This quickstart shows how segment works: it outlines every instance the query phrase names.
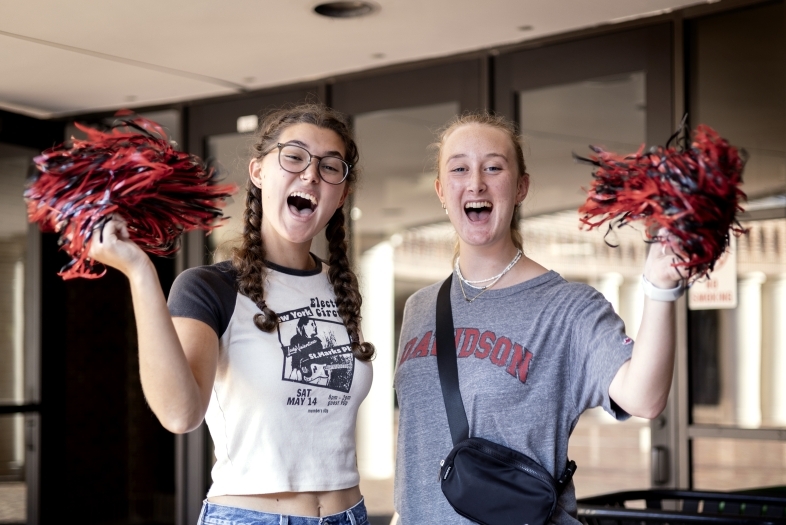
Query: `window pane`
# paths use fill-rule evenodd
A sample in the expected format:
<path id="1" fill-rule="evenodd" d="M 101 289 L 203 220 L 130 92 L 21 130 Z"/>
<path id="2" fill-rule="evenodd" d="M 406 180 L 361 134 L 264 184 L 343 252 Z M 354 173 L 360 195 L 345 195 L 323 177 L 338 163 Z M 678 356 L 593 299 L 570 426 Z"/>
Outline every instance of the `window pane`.
<path id="1" fill-rule="evenodd" d="M 0 523 L 25 523 L 27 519 L 27 495 L 25 475 L 24 415 L 20 414 L 0 415 Z"/>
<path id="2" fill-rule="evenodd" d="M 690 110 L 693 124 L 704 123 L 713 127 L 734 145 L 745 149 L 749 158 L 745 166 L 743 189 L 750 199 L 743 207 L 763 219 L 743 223 L 750 233 L 738 239 L 736 254 L 736 307 L 714 310 L 692 310 L 689 314 L 689 339 L 692 423 L 715 424 L 753 428 L 786 426 L 786 390 L 782 379 L 786 374 L 786 336 L 782 324 L 786 314 L 786 219 L 781 218 L 786 207 L 786 78 L 786 17 L 783 2 L 702 18 L 691 25 Z"/>
<path id="3" fill-rule="evenodd" d="M 621 154 L 635 152 L 646 140 L 646 74 L 641 71 L 627 74 L 605 77 L 573 83 L 519 92 L 519 119 L 522 137 L 530 152 L 525 150 L 525 159 L 531 178 L 530 192 L 522 207 L 523 214 L 530 215 L 571 208 L 577 209 L 587 197 L 583 190 L 591 181 L 591 166 L 574 162 L 572 152 L 584 157 L 590 154 L 589 145 L 596 145 Z"/>
<path id="4" fill-rule="evenodd" d="M 589 145 L 596 145 L 619 154 L 635 152 L 646 140 L 646 75 L 643 71 L 519 92 L 521 134 L 529 151 L 524 156 L 531 176 L 530 192 L 522 207 L 523 214 L 530 216 L 521 222 L 525 251 L 529 257 L 546 267 L 555 270 L 568 280 L 588 283 L 602 292 L 625 322 L 628 334 L 635 339 L 643 306 L 643 296 L 639 284 L 647 247 L 638 231 L 627 227 L 614 235 L 619 248 L 610 248 L 604 241 L 605 231 L 580 231 L 576 209 L 587 199 L 584 189 L 591 183 L 592 166 L 573 161 L 572 153 L 582 156 L 590 155 Z M 582 415 L 571 437 L 569 455 L 579 466 L 575 478 L 578 497 L 649 486 L 650 427 L 648 421 L 636 417 L 620 424 L 601 409 L 593 409 Z"/>
<path id="5" fill-rule="evenodd" d="M 248 178 L 248 164 L 251 158 L 253 139 L 253 134 L 246 134 L 234 133 L 209 137 L 207 143 L 207 156 L 215 162 L 222 183 L 235 183 L 240 188 L 234 197 L 228 200 L 223 210 L 224 216 L 228 218 L 222 225 L 214 230 L 207 238 L 208 247 L 213 254 L 213 263 L 228 259 L 233 247 L 239 246 L 243 228 L 243 214 L 245 209 L 246 193 L 245 189 Z"/>
<path id="6" fill-rule="evenodd" d="M 699 19 L 693 27 L 692 36 L 690 117 L 693 125 L 701 123 L 710 125 L 734 145 L 745 149 L 749 156 L 744 173 L 744 189 L 749 197 L 756 197 L 786 190 L 786 55 L 786 15 L 782 1 L 760 7 Z"/>
<path id="7" fill-rule="evenodd" d="M 696 490 L 738 490 L 751 488 L 786 485 L 786 443 L 776 441 L 703 438 L 692 441 L 693 470 L 693 485 Z"/>
<path id="8" fill-rule="evenodd" d="M 3 321 L 0 325 L 0 403 L 9 404 L 22 403 L 24 399 L 24 275 L 26 240 L 28 228 L 25 203 L 23 197 L 24 186 L 35 151 L 5 144 L 0 144 L 0 317 Z"/>

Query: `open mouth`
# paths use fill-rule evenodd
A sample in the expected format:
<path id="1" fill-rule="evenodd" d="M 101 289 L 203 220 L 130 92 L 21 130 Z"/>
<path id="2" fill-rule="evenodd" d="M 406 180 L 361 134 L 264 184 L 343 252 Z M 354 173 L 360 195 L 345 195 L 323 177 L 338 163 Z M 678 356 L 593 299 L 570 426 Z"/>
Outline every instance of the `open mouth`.
<path id="1" fill-rule="evenodd" d="M 292 212 L 297 215 L 303 216 L 307 216 L 313 213 L 317 206 L 317 199 L 312 195 L 301 192 L 293 192 L 287 199 L 287 204 Z"/>
<path id="2" fill-rule="evenodd" d="M 464 206 L 464 210 L 470 221 L 474 222 L 486 219 L 490 214 L 494 206 L 488 201 L 480 201 L 478 202 L 467 202 Z"/>

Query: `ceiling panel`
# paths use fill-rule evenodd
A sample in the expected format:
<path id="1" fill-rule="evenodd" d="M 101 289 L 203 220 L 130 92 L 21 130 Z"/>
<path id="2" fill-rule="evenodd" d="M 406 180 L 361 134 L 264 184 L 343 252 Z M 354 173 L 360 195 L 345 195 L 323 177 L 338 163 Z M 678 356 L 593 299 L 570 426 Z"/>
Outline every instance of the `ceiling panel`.
<path id="1" fill-rule="evenodd" d="M 460 53 L 652 14 L 701 2 L 694 0 L 484 0 L 377 0 L 382 9 L 368 17 L 338 20 L 322 18 L 311 11 L 318 2 L 310 0 L 237 0 L 226 2 L 211 0 L 138 0 L 124 3 L 93 0 L 73 0 L 68 2 L 0 0 L 0 104 L 23 104 L 42 113 L 63 113 L 129 105 L 123 98 L 134 94 L 137 106 L 175 99 L 187 99 L 243 89 L 287 84 L 390 64 Z M 531 26 L 532 30 L 520 31 L 520 26 Z"/>

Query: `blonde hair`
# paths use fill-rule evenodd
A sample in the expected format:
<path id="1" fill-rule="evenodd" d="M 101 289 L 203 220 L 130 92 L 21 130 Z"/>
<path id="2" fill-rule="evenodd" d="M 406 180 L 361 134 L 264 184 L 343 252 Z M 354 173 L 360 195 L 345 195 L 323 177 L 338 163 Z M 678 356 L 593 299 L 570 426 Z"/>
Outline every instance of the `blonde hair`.
<path id="1" fill-rule="evenodd" d="M 486 111 L 476 111 L 472 112 L 466 112 L 456 116 L 447 123 L 438 133 L 437 141 L 431 145 L 437 150 L 436 165 L 437 178 L 439 177 L 440 169 L 440 161 L 443 147 L 448 137 L 457 129 L 463 126 L 474 124 L 482 125 L 497 129 L 505 133 L 514 149 L 518 171 L 518 180 L 528 184 L 529 180 L 520 139 L 517 127 L 514 123 L 504 117 L 492 114 Z M 516 248 L 523 250 L 523 239 L 518 228 L 519 218 L 518 207 L 515 207 L 510 224 L 510 231 L 511 239 Z M 458 243 L 455 249 L 455 255 L 458 255 Z"/>

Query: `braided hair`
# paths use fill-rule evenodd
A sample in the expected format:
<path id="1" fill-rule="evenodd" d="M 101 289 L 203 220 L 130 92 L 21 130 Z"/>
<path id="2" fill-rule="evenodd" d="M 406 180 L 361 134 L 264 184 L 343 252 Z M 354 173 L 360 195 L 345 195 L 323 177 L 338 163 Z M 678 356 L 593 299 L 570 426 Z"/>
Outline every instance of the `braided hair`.
<path id="1" fill-rule="evenodd" d="M 246 202 L 241 246 L 233 251 L 232 262 L 237 272 L 238 290 L 254 302 L 261 312 L 254 315 L 254 324 L 260 331 L 271 332 L 278 326 L 278 316 L 265 302 L 266 251 L 264 241 L 261 234 L 262 210 L 261 190 L 248 179 Z M 328 279 L 333 287 L 338 312 L 348 331 L 354 356 L 360 360 L 367 361 L 373 358 L 375 350 L 371 342 L 360 342 L 361 301 L 357 278 L 351 268 L 347 254 L 348 245 L 346 239 L 345 217 L 342 207 L 337 209 L 327 224 L 326 233 L 329 248 Z M 305 123 L 333 131 L 340 137 L 346 148 L 345 160 L 351 167 L 346 180 L 350 192 L 357 180 L 357 162 L 359 158 L 357 147 L 350 134 L 348 125 L 339 113 L 321 104 L 303 104 L 291 108 L 279 109 L 268 114 L 263 118 L 257 131 L 253 148 L 254 158 L 259 159 L 274 146 L 285 129 L 296 124 Z"/>

